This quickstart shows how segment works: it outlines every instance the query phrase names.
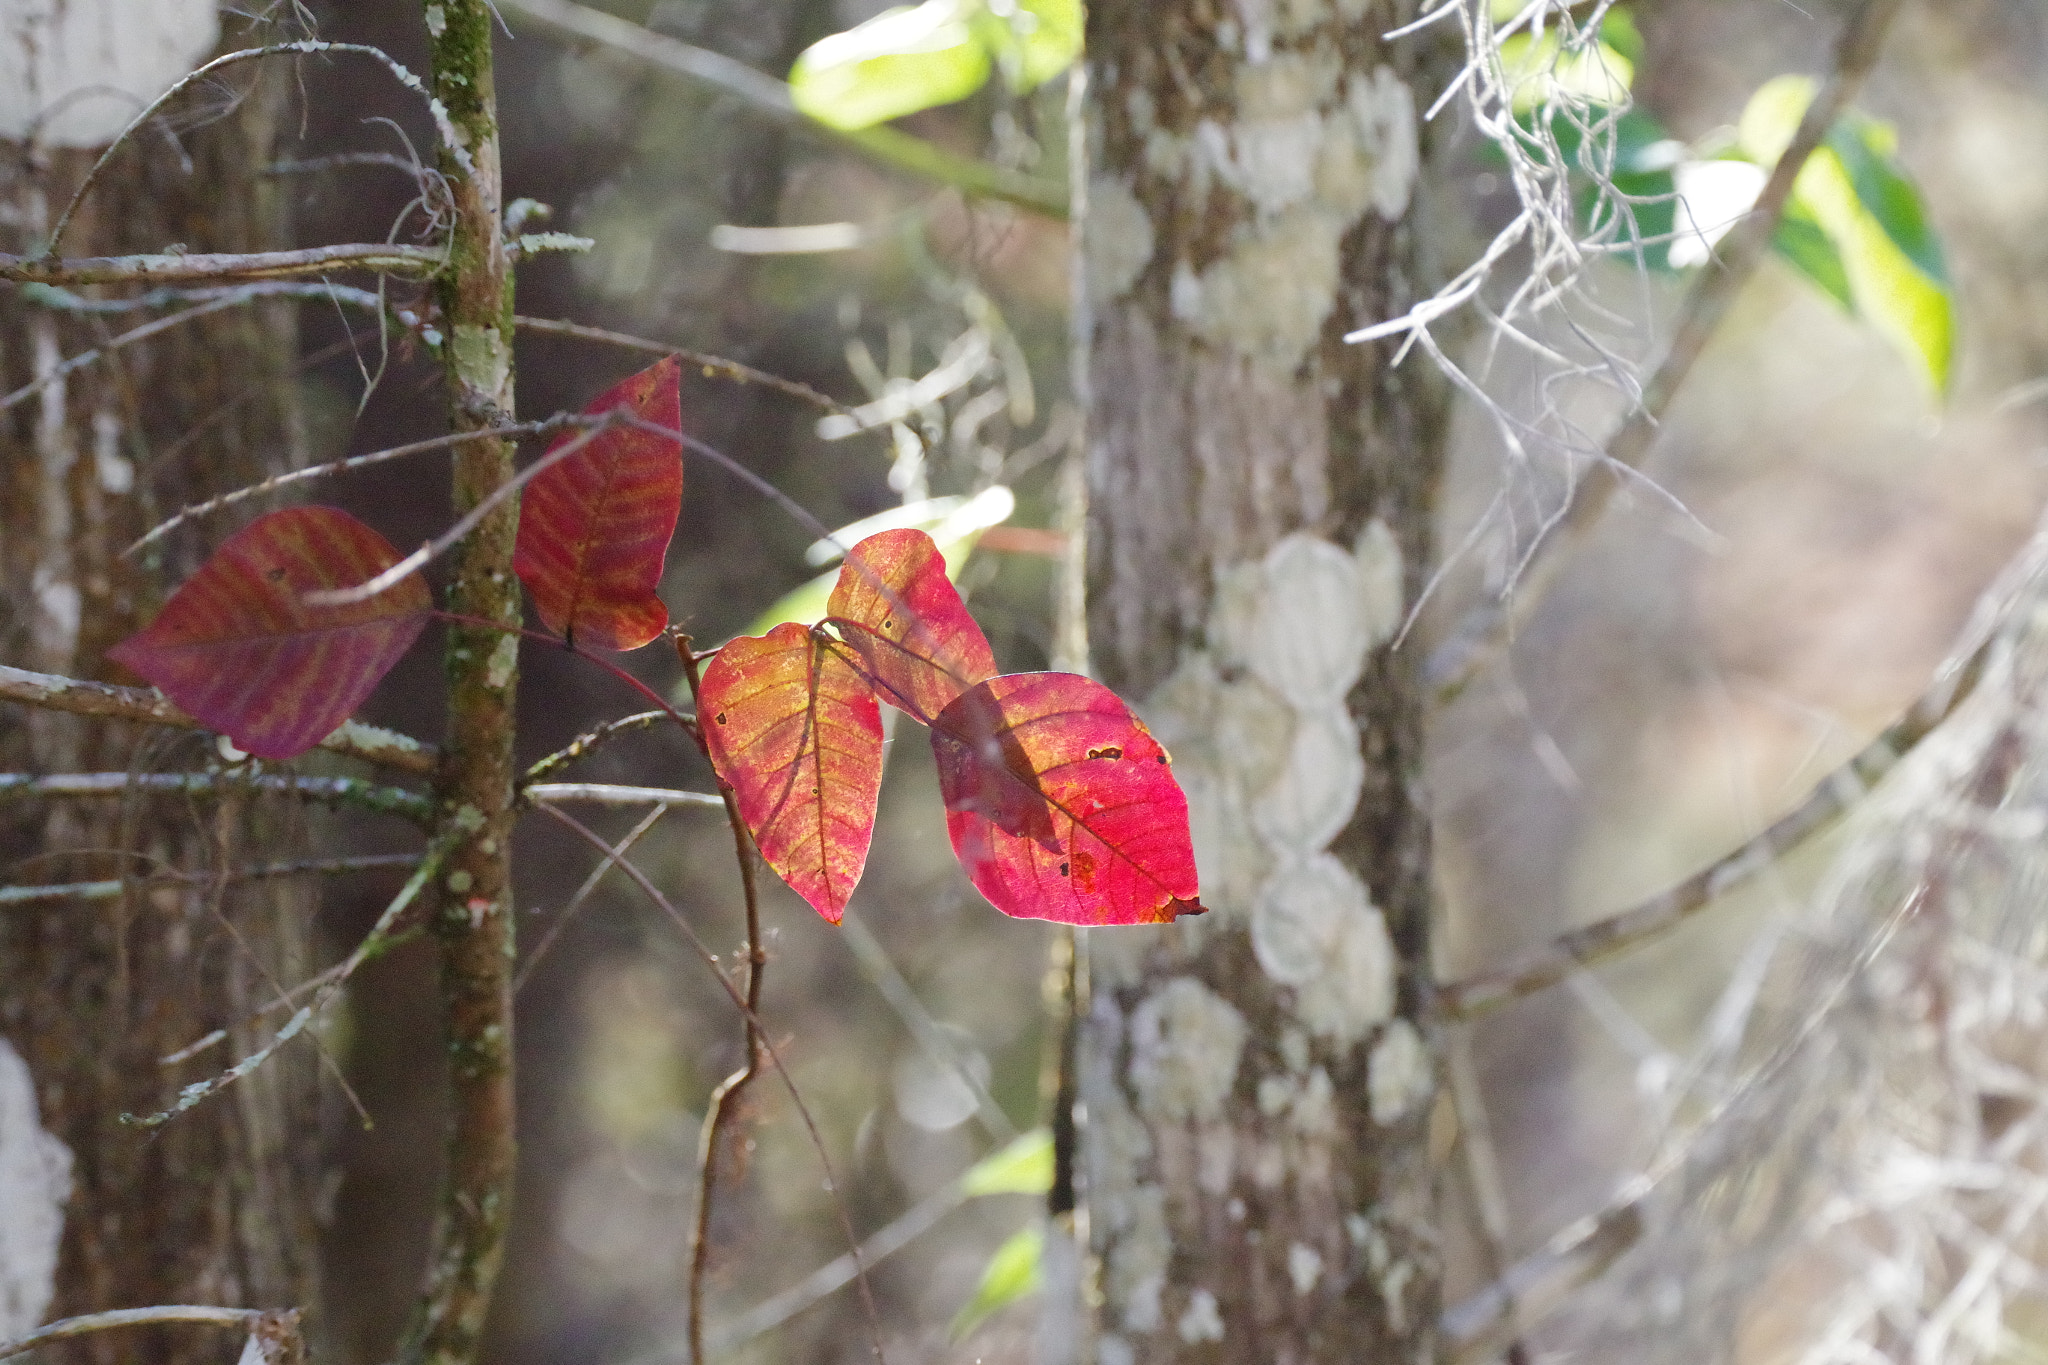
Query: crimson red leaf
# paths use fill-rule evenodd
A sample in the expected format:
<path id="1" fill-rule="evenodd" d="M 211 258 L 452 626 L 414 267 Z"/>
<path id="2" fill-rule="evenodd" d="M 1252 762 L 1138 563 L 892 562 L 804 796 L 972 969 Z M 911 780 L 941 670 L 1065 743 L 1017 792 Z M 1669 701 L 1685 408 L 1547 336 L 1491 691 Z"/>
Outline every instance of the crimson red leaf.
<path id="1" fill-rule="evenodd" d="M 861 874 L 872 835 L 882 769 L 882 733 L 878 703 L 868 685 L 842 653 L 843 647 L 798 623 L 784 623 L 763 637 L 741 637 L 723 646 L 705 672 L 699 689 L 699 724 L 712 762 L 721 780 L 734 791 L 740 813 L 767 863 L 830 922 L 837 923 Z"/>
<path id="2" fill-rule="evenodd" d="M 932 737 L 952 845 L 974 884 L 998 909 L 1012 916 L 1091 926 L 1169 922 L 1181 914 L 1201 913 L 1185 796 L 1172 775 L 1168 754 L 1114 693 L 1087 678 L 1061 672 L 992 677 L 961 694 L 933 723 Z"/>
<path id="3" fill-rule="evenodd" d="M 849 554 L 828 604 L 829 617 L 864 663 L 880 696 L 927 725 L 967 688 L 996 674 L 991 649 L 946 574 L 944 558 L 930 536 L 921 530 L 906 528 L 877 533 L 860 541 Z"/>
<path id="4" fill-rule="evenodd" d="M 227 540 L 173 596 L 150 627 L 112 648 L 108 655 L 154 684 L 185 711 L 259 758 L 286 759 L 311 749 L 349 717 L 415 639 L 431 614 L 431 595 L 416 575 L 365 601 L 316 607 L 303 601 L 306 593 L 355 586 L 392 566 L 401 556 L 380 534 L 344 511 L 318 506 L 286 509 L 264 516 Z"/>
<path id="5" fill-rule="evenodd" d="M 570 642 L 618 650 L 636 649 L 657 637 L 667 625 L 667 611 L 657 594 L 665 557 L 679 514 L 684 476 L 678 443 L 635 427 L 603 430 L 575 452 L 537 475 L 523 492 L 514 568 L 533 596 L 543 623 Z M 670 356 L 608 390 L 585 410 L 592 416 L 622 408 L 667 428 L 680 428 L 679 364 Z M 551 450 L 578 436 L 558 440 Z"/>

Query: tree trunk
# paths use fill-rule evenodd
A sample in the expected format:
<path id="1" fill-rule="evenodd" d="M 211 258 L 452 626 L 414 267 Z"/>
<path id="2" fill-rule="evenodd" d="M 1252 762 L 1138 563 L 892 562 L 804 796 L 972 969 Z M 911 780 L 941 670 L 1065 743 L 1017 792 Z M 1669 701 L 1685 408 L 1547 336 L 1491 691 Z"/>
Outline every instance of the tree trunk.
<path id="1" fill-rule="evenodd" d="M 315 1053 L 293 1048 L 219 1097 L 157 1130 L 121 1121 L 168 1108 L 181 1086 L 213 1074 L 261 1042 L 252 1014 L 312 966 L 310 887 L 286 881 L 228 884 L 223 874 L 241 862 L 290 858 L 300 817 L 241 799 L 190 807 L 159 799 L 15 806 L 0 813 L 0 864 L 14 885 L 130 878 L 117 898 L 53 901 L 0 911 L 0 1033 L 27 1061 L 44 1124 L 76 1158 L 50 1316 L 159 1303 L 314 1306 L 314 1193 L 320 1176 Z M 119 556 L 164 510 L 287 468 L 298 455 L 290 305 L 229 308 L 57 378 L 56 365 L 155 314 L 89 315 L 11 290 L 0 293 L 0 394 L 49 381 L 0 418 L 0 657 L 51 673 L 117 680 L 103 650 L 140 625 L 208 547 L 188 536 L 157 564 Z M 145 0 L 0 0 L 0 138 L 0 235 L 10 252 L 36 250 L 98 151 L 138 107 L 105 85 L 150 98 L 203 57 L 219 35 L 209 7 Z M 243 252 L 285 244 L 279 201 L 262 176 L 290 73 L 272 70 L 228 113 L 192 127 L 216 88 L 183 105 L 174 145 L 158 130 L 136 137 L 100 181 L 62 243 L 75 256 L 166 247 Z M 207 740 L 59 713 L 0 711 L 0 767 L 22 772 L 182 767 Z M 213 1331 L 181 1327 L 75 1343 L 73 1359 L 217 1360 L 226 1348 Z M 224 1039 L 181 1060 L 165 1060 L 217 1029 Z M 197 875 L 182 886 L 135 879 L 169 870 Z"/>
<path id="2" fill-rule="evenodd" d="M 1087 996 L 1078 1045 L 1081 1198 L 1100 1291 L 1100 1361 L 1427 1361 L 1440 1297 L 1428 1139 L 1436 1092 L 1436 1048 L 1425 1018 L 1430 849 L 1417 785 L 1422 707 L 1414 653 L 1389 642 L 1426 580 L 1444 427 L 1441 387 L 1422 362 L 1390 369 L 1388 347 L 1344 345 L 1345 332 L 1404 312 L 1417 296 L 1416 199 L 1418 54 L 1379 36 L 1414 16 L 1406 0 L 1285 0 L 1281 3 L 1101 0 L 1089 14 L 1082 310 L 1089 423 L 1091 635 L 1097 672 L 1138 704 L 1172 754 L 1190 801 L 1208 916 L 1161 930 L 1087 935 Z"/>

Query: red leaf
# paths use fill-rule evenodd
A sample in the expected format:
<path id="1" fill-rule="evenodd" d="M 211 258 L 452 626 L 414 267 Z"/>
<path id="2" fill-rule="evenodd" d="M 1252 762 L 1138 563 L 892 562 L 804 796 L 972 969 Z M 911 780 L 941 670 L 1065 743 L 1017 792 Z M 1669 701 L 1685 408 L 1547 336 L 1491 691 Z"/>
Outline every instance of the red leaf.
<path id="1" fill-rule="evenodd" d="M 151 626 L 109 650 L 109 656 L 156 685 L 177 705 L 248 752 L 264 758 L 290 758 L 311 749 L 350 716 L 415 639 L 431 614 L 431 595 L 417 575 L 366 601 L 334 606 L 310 606 L 302 599 L 309 592 L 349 587 L 367 580 L 399 561 L 399 553 L 380 534 L 344 511 L 311 505 L 265 515 L 227 540 L 173 596 Z"/>
<path id="2" fill-rule="evenodd" d="M 828 604 L 829 620 L 839 625 L 846 642 L 861 656 L 880 697 L 927 725 L 967 688 L 996 674 L 990 646 L 947 577 L 943 557 L 930 536 L 921 530 L 906 528 L 878 533 L 861 540 L 850 552 Z"/>
<path id="3" fill-rule="evenodd" d="M 638 649 L 662 633 L 669 617 L 657 594 L 666 552 L 679 515 L 683 480 L 681 452 L 677 442 L 634 427 L 601 431 L 578 451 L 534 477 L 523 493 L 514 565 L 546 625 L 569 642 L 618 650 Z M 664 427 L 680 428 L 679 364 L 670 356 L 608 390 L 585 410 L 592 416 L 621 408 Z M 578 436 L 557 440 L 551 451 Z"/>
<path id="4" fill-rule="evenodd" d="M 704 674 L 699 693 L 699 725 L 718 777 L 734 790 L 741 816 L 769 865 L 830 922 L 837 923 L 861 874 L 872 835 L 882 769 L 882 731 L 876 698 L 837 644 L 797 623 L 784 623 L 763 637 L 740 637 L 722 647 Z"/>
<path id="5" fill-rule="evenodd" d="M 933 722 L 932 736 L 950 835 L 957 855 L 977 888 L 1004 914 L 1091 926 L 1160 923 L 1201 912 L 1185 797 L 1172 775 L 1169 756 L 1119 698 L 1102 685 L 1073 674 L 1035 673 L 993 677 L 965 692 Z"/>

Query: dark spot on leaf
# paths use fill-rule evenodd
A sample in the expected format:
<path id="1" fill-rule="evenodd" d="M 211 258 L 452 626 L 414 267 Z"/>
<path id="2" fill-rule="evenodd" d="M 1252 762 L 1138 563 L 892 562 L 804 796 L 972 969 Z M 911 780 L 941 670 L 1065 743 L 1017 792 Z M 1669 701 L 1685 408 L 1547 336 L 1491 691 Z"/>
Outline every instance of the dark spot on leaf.
<path id="1" fill-rule="evenodd" d="M 1060 866 L 1060 875 L 1065 876 L 1070 875 L 1070 865 L 1066 862 L 1062 862 Z"/>
<path id="2" fill-rule="evenodd" d="M 1166 765 L 1169 761 L 1167 756 L 1163 753 L 1157 757 L 1157 762 L 1161 765 Z"/>
<path id="3" fill-rule="evenodd" d="M 272 582 L 283 582 L 287 576 L 286 570 L 282 567 L 274 567 L 266 571 L 265 577 Z"/>
<path id="4" fill-rule="evenodd" d="M 722 712 L 716 715 L 715 719 L 715 723 L 722 726 L 727 724 L 727 714 Z"/>
<path id="5" fill-rule="evenodd" d="M 1086 756 L 1090 759 L 1104 758 L 1114 760 L 1122 757 L 1123 751 L 1119 746 L 1112 745 L 1089 750 Z"/>
<path id="6" fill-rule="evenodd" d="M 881 627 L 886 631 L 893 628 L 893 618 L 885 617 Z"/>

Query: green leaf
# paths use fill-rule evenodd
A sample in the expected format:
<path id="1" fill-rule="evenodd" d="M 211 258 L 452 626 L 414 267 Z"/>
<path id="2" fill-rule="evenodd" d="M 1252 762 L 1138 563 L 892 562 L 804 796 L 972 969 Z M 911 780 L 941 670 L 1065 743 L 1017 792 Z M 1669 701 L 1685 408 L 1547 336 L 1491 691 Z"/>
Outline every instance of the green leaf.
<path id="1" fill-rule="evenodd" d="M 1775 165 L 1789 144 L 1816 91 L 1815 81 L 1805 76 L 1781 76 L 1765 83 L 1750 97 L 1738 121 L 1737 146 L 1745 158 L 1765 167 Z"/>
<path id="2" fill-rule="evenodd" d="M 846 547 L 880 531 L 908 526 L 929 532 L 946 561 L 948 578 L 957 580 L 983 531 L 1008 519 L 1015 509 L 1015 497 L 1006 486 L 994 485 L 971 498 L 941 497 L 910 505 L 858 521 L 835 531 L 832 540 Z M 777 625 L 791 621 L 814 625 L 828 614 L 827 603 L 838 576 L 838 569 L 829 569 L 780 598 L 748 627 L 747 635 L 765 635 Z M 831 542 L 817 542 L 806 554 L 812 564 L 831 563 L 839 557 Z"/>
<path id="3" fill-rule="evenodd" d="M 789 76 L 793 99 L 799 111 L 833 127 L 855 130 L 964 98 L 976 92 L 989 78 L 992 57 L 972 22 L 983 8 L 974 0 L 925 0 L 924 4 L 891 8 L 854 28 L 819 40 L 800 55 Z"/>
<path id="4" fill-rule="evenodd" d="M 1934 394 L 1946 394 L 1951 375 L 1955 324 L 1953 295 L 1941 246 L 1926 218 L 1920 193 L 1896 159 L 1896 133 L 1889 125 L 1853 112 L 1841 118 L 1802 169 L 1772 246 L 1788 263 L 1881 334 L 1912 361 Z M 1761 165 L 1772 165 L 1782 155 L 1814 95 L 1814 82 L 1804 77 L 1781 77 L 1760 87 L 1745 109 L 1737 129 L 1740 151 Z"/>
<path id="5" fill-rule="evenodd" d="M 1512 95 L 1513 108 L 1520 113 L 1559 103 L 1614 105 L 1625 103 L 1633 79 L 1634 63 L 1604 41 L 1597 40 L 1567 51 L 1558 30 L 1550 27 L 1540 38 L 1522 31 L 1500 41 L 1498 52 Z"/>
<path id="6" fill-rule="evenodd" d="M 1009 86 L 1019 93 L 1027 92 L 1067 69 L 1082 51 L 1084 20 L 1080 0 L 974 0 L 974 29 Z"/>
<path id="7" fill-rule="evenodd" d="M 971 1167 L 962 1178 L 963 1192 L 970 1197 L 1012 1193 L 1042 1195 L 1050 1191 L 1054 1177 L 1054 1154 L 1052 1136 L 1049 1128 L 1037 1128 L 1025 1133 Z"/>
<path id="8" fill-rule="evenodd" d="M 1932 274 L 1892 235 L 1895 228 L 1914 240 L 1914 227 L 1920 223 L 1915 192 L 1911 222 L 1880 218 L 1862 198 L 1852 172 L 1832 140 L 1816 150 L 1795 183 L 1795 196 L 1838 251 L 1855 313 L 1912 359 L 1935 394 L 1945 394 L 1950 379 L 1954 334 L 1953 302 L 1944 274 Z M 1924 250 L 1930 239 L 1916 243 Z"/>
<path id="9" fill-rule="evenodd" d="M 951 1338 L 956 1342 L 962 1340 L 992 1313 L 1038 1290 L 1042 1284 L 1043 1228 L 1035 1222 L 1007 1239 L 992 1256 L 973 1295 L 955 1316 L 951 1325 Z"/>
<path id="10" fill-rule="evenodd" d="M 1773 248 L 1779 256 L 1853 315 L 1855 306 L 1845 265 L 1832 240 L 1803 203 L 1795 199 L 1788 204 L 1772 242 Z"/>

